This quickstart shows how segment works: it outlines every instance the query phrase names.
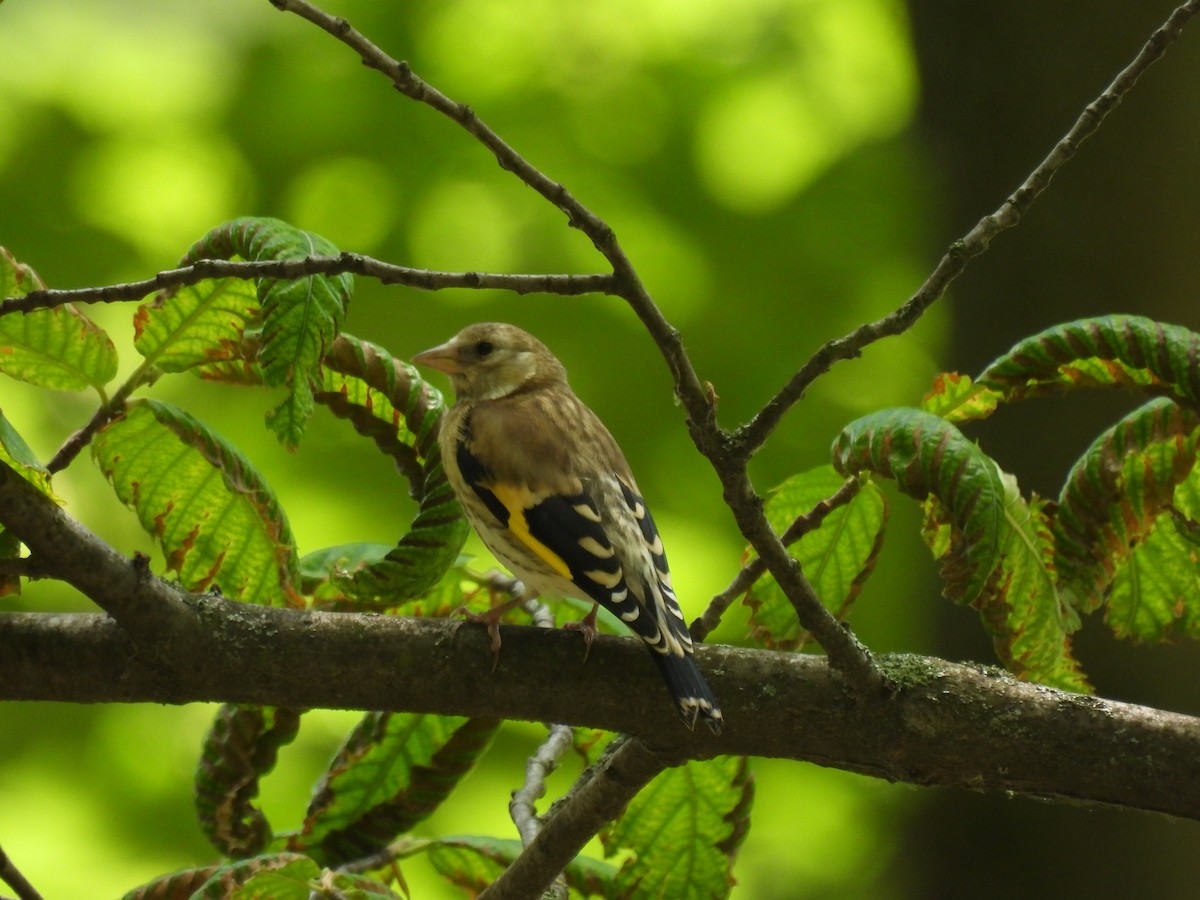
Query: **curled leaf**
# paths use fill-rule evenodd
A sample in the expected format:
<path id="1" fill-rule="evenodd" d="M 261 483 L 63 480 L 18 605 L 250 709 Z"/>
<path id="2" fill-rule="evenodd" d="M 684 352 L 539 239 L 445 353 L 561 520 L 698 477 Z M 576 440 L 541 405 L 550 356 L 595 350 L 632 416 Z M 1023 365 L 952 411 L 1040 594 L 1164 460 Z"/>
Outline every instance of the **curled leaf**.
<path id="1" fill-rule="evenodd" d="M 1062 587 L 1083 612 L 1099 608 L 1113 579 L 1153 528 L 1158 518 L 1173 507 L 1176 487 L 1191 477 L 1196 463 L 1200 417 L 1168 399 L 1158 399 L 1142 406 L 1099 436 L 1073 467 L 1062 490 L 1054 528 L 1057 567 Z"/>
<path id="2" fill-rule="evenodd" d="M 867 471 L 894 478 L 902 491 L 920 500 L 932 494 L 945 510 L 952 527 L 948 543 L 941 551 L 947 596 L 970 604 L 978 598 L 999 564 L 1003 518 L 1004 490 L 997 465 L 951 424 L 934 415 L 914 409 L 900 408 L 881 411 L 856 420 L 845 427 L 833 447 L 834 467 L 845 476 Z"/>
<path id="3" fill-rule="evenodd" d="M 1153 394 L 1168 394 L 1194 409 L 1200 408 L 1200 371 L 1196 362 L 1200 355 L 1200 335 L 1186 328 L 1136 316 L 1113 315 L 1074 321 L 1052 327 L 1024 340 L 989 365 L 979 377 L 976 383 L 1002 392 L 1005 400 L 1074 390 L 1083 387 L 1124 385 Z"/>

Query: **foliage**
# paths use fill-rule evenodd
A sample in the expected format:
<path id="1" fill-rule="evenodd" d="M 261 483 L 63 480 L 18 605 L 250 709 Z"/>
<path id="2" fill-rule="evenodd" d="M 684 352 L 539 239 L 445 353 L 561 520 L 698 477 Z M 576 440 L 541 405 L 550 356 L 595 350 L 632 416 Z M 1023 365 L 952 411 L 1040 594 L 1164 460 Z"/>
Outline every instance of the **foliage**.
<path id="1" fill-rule="evenodd" d="M 348 271 L 281 278 L 212 277 L 160 291 L 132 315 L 137 368 L 119 385 L 117 346 L 101 326 L 68 302 L 0 318 L 0 371 L 45 390 L 95 392 L 101 402 L 90 427 L 77 435 L 118 497 L 160 545 L 169 570 L 188 591 L 218 591 L 237 601 L 316 609 L 447 615 L 479 579 L 459 566 L 467 528 L 441 467 L 435 438 L 444 400 L 410 366 L 343 330 L 355 285 Z M 1004 666 L 1020 677 L 1075 691 L 1090 690 L 1070 643 L 1084 616 L 1100 610 L 1116 635 L 1150 641 L 1200 633 L 1196 558 L 1200 489 L 1195 470 L 1199 396 L 1194 361 L 1200 338 L 1186 329 L 1139 318 L 1116 316 L 1065 323 L 1023 341 L 973 379 L 942 374 L 921 407 L 884 409 L 846 425 L 833 447 L 833 464 L 795 473 L 770 496 L 764 509 L 830 612 L 844 618 L 876 565 L 889 512 L 883 478 L 923 504 L 926 542 L 939 562 L 946 597 L 977 609 Z M 160 878 L 127 896 L 394 897 L 402 859 L 423 853 L 449 882 L 474 892 L 488 885 L 522 852 L 520 844 L 486 834 L 416 839 L 413 829 L 450 798 L 490 746 L 499 721 L 397 713 L 368 713 L 350 734 L 316 786 L 297 831 L 276 831 L 255 804 L 259 786 L 302 724 L 300 711 L 226 706 L 218 713 L 202 752 L 196 780 L 197 816 L 222 861 Z M 255 386 L 285 394 L 266 414 L 267 427 L 290 451 L 301 447 L 311 416 L 322 406 L 394 461 L 419 505 L 415 519 L 394 544 L 356 543 L 300 552 L 280 501 L 245 453 L 191 412 L 147 393 L 167 377 L 187 373 L 224 386 Z M 721 757 L 670 768 L 652 781 L 603 835 L 605 857 L 621 856 L 619 864 L 579 856 L 563 873 L 567 884 L 580 895 L 724 897 L 732 883 L 734 858 L 750 826 L 755 784 L 746 758 Z M 1155 397 L 1101 434 L 1072 468 L 1057 502 L 1028 494 L 958 427 L 1026 397 L 1116 385 Z M 341 255 L 329 240 L 277 219 L 240 217 L 210 230 L 184 254 L 181 268 L 210 260 L 298 262 Z M 797 651 L 809 641 L 778 582 L 768 574 L 745 591 L 754 640 L 772 648 Z M 9 420 L 0 415 L 0 460 L 49 495 L 52 479 Z M 0 254 L 0 297 L 20 297 L 43 286 L 35 273 L 4 250 Z M 21 549 L 11 535 L 0 534 L 0 556 L 17 559 Z M 348 875 L 343 866 L 376 860 L 371 875 Z"/>
<path id="2" fill-rule="evenodd" d="M 833 448 L 834 465 L 797 474 L 771 495 L 766 511 L 832 611 L 844 617 L 874 565 L 882 540 L 887 504 L 874 479 L 887 477 L 926 506 L 925 538 L 940 564 L 947 597 L 978 609 L 1002 659 L 1015 675 L 1082 692 L 1089 686 L 1069 646 L 1081 615 L 1101 609 L 1118 635 L 1150 640 L 1196 628 L 1194 553 L 1197 421 L 1188 359 L 1200 338 L 1184 329 L 1129 316 L 1066 323 L 1019 344 L 974 379 L 942 375 L 920 409 L 888 409 L 846 425 Z M 263 338 L 267 294 L 277 309 L 311 295 L 349 299 L 349 283 L 308 275 L 288 290 L 261 280 L 253 297 L 235 281 L 203 281 L 173 295 L 161 293 L 135 310 L 136 348 L 145 362 L 114 395 L 125 399 L 96 432 L 91 453 L 121 501 L 133 507 L 184 587 L 251 602 L 343 609 L 362 604 L 392 612 L 443 590 L 461 591 L 462 573 L 452 568 L 465 532 L 437 458 L 436 429 L 442 397 L 385 351 L 338 331 L 341 318 L 327 306 Z M 322 870 L 385 852 L 448 797 L 487 749 L 500 722 L 405 714 L 368 714 L 330 764 L 298 832 L 276 834 L 253 803 L 259 784 L 301 723 L 292 711 L 226 707 L 219 713 L 202 755 L 196 799 L 206 835 L 231 862 L 208 870 L 194 897 L 236 882 L 239 897 L 300 895 L 322 880 Z M 398 461 L 422 507 L 411 528 L 394 548 L 364 545 L 316 550 L 301 561 L 284 512 L 266 481 L 234 446 L 187 412 L 163 401 L 130 397 L 163 374 L 180 372 L 236 383 L 282 384 L 304 396 L 284 407 L 301 411 L 310 396 Z M 615 869 L 580 860 L 567 881 L 585 893 L 712 896 L 725 892 L 732 859 L 748 826 L 753 793 L 747 761 L 719 758 L 666 771 L 638 796 L 604 840 L 608 854 L 632 847 L 632 861 Z M 957 427 L 1038 392 L 1112 386 L 1159 395 L 1102 434 L 1073 468 L 1056 503 L 1029 496 Z M 113 344 L 83 312 L 55 306 L 44 327 L 19 331 L 29 353 L 12 353 L 10 374 L 50 388 L 92 387 L 103 397 L 116 365 L 83 363 Z M 424 852 L 449 881 L 478 890 L 519 852 L 519 844 L 461 837 L 403 845 L 405 853 Z M 329 245 L 274 220 L 239 220 L 215 230 L 189 253 L 263 254 Z M 798 649 L 804 642 L 780 588 L 768 576 L 747 592 L 755 636 L 770 647 Z M 2 423 L 6 460 L 48 490 L 48 483 L 10 422 Z M 36 276 L 6 253 L 0 271 L 9 286 Z M 300 440 L 303 427 L 278 430 L 278 407 L 266 418 L 282 440 Z M 199 884 L 198 874 L 166 876 L 180 884 Z M 280 375 L 279 358 L 304 360 Z M 391 896 L 380 882 L 363 895 Z M 92 373 L 72 382 L 64 371 Z"/>

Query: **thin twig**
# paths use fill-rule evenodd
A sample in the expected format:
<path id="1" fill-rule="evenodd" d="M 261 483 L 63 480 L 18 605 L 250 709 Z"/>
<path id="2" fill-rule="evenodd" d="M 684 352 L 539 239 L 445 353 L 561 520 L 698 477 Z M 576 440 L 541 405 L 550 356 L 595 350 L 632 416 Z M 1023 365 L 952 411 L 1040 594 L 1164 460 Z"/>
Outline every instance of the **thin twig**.
<path id="1" fill-rule="evenodd" d="M 127 401 L 134 391 L 140 387 L 152 384 L 158 377 L 155 371 L 142 365 L 116 390 L 110 398 L 99 407 L 86 424 L 67 439 L 47 464 L 46 468 L 52 475 L 66 468 L 91 441 L 100 430 L 125 412 Z"/>
<path id="2" fill-rule="evenodd" d="M 42 900 L 42 896 L 23 875 L 12 862 L 10 858 L 0 846 L 0 878 L 15 891 L 19 900 Z"/>
<path id="3" fill-rule="evenodd" d="M 572 794 L 572 802 L 556 806 L 546 826 L 501 875 L 479 895 L 481 900 L 505 900 L 538 896 L 550 883 L 555 874 L 562 871 L 604 824 L 620 816 L 632 798 L 651 780 L 671 763 L 650 750 L 638 739 L 628 739 L 619 748 L 596 765 L 590 779 L 581 779 Z"/>
<path id="4" fill-rule="evenodd" d="M 441 271 L 398 266 L 356 253 L 344 252 L 338 256 L 312 256 L 299 259 L 254 261 L 200 260 L 190 265 L 160 272 L 145 280 L 91 288 L 38 290 L 0 301 L 0 315 L 57 306 L 67 303 L 106 303 L 139 300 L 156 291 L 177 288 L 216 278 L 258 279 L 263 278 L 286 280 L 315 275 L 332 275 L 351 273 L 374 278 L 385 284 L 398 284 L 421 290 L 434 291 L 454 288 L 478 290 L 499 289 L 519 294 L 546 293 L 569 296 L 591 293 L 612 293 L 616 285 L 615 277 L 604 274 L 515 274 Z"/>
<path id="5" fill-rule="evenodd" d="M 736 599 L 744 595 L 767 570 L 766 562 L 758 555 L 746 563 L 724 590 L 712 598 L 705 612 L 690 625 L 690 632 L 694 640 L 702 642 L 719 624 L 724 614 Z M 861 484 L 857 476 L 846 480 L 833 495 L 820 501 L 809 511 L 796 517 L 779 538 L 786 547 L 820 527 L 826 517 L 836 509 L 850 502 L 860 492 Z"/>
<path id="6" fill-rule="evenodd" d="M 1146 70 L 1160 58 L 1190 20 L 1200 11 L 1200 0 L 1190 0 L 1179 7 L 1151 35 L 1135 58 L 1079 116 L 1073 126 L 1016 190 L 1006 198 L 995 212 L 982 218 L 964 237 L 952 244 L 929 277 L 911 298 L 890 314 L 874 322 L 861 325 L 848 334 L 824 344 L 735 436 L 736 451 L 746 460 L 761 447 L 790 408 L 801 399 L 813 382 L 838 362 L 859 357 L 866 346 L 885 337 L 898 335 L 913 327 L 926 310 L 944 295 L 950 284 L 961 274 L 969 261 L 985 252 L 998 234 L 1015 226 L 1057 173 L 1075 155 L 1082 143 L 1096 131 L 1109 112 L 1120 102 Z"/>
<path id="7" fill-rule="evenodd" d="M 536 801 L 546 794 L 545 779 L 557 768 L 559 760 L 571 746 L 573 738 L 573 729 L 564 725 L 552 725 L 546 740 L 526 762 L 525 779 L 522 787 L 513 793 L 509 806 L 510 813 L 521 837 L 522 843 L 527 846 L 534 838 L 540 829 L 541 823 L 536 810 Z"/>

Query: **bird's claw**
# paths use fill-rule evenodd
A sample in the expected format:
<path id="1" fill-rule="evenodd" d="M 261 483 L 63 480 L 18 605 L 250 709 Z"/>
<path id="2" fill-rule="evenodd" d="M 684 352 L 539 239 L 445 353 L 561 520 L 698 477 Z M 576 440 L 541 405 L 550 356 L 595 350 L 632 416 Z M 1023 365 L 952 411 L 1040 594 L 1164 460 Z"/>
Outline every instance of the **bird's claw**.
<path id="1" fill-rule="evenodd" d="M 593 605 L 591 610 L 583 619 L 576 622 L 569 622 L 563 625 L 563 630 L 572 630 L 580 632 L 585 642 L 585 649 L 584 662 L 586 663 L 590 654 L 592 644 L 598 632 L 596 625 L 598 605 Z"/>
<path id="2" fill-rule="evenodd" d="M 468 607 L 464 605 L 457 608 L 451 616 L 461 615 L 467 622 L 486 624 L 489 637 L 489 643 L 493 656 L 493 673 L 497 669 L 502 642 L 499 631 L 499 626 L 502 616 L 515 606 L 519 604 L 520 600 L 513 600 L 491 608 L 485 612 L 479 613 L 472 612 Z"/>

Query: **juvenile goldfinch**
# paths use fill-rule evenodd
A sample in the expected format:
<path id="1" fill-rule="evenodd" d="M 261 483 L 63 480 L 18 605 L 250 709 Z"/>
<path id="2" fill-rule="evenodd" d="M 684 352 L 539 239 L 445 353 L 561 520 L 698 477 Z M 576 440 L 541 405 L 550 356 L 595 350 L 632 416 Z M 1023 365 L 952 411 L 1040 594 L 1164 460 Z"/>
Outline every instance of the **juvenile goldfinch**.
<path id="1" fill-rule="evenodd" d="M 564 367 L 539 340 L 510 324 L 487 323 L 468 326 L 448 342 L 418 354 L 413 361 L 449 374 L 457 400 L 441 424 L 439 442 L 445 471 L 469 519 L 486 546 L 535 594 L 591 600 L 615 614 L 646 643 L 688 728 L 701 718 L 717 733 L 724 719 L 713 694 L 693 661 L 691 639 L 673 590 L 662 541 L 621 450 L 603 423 L 570 389 Z"/>

